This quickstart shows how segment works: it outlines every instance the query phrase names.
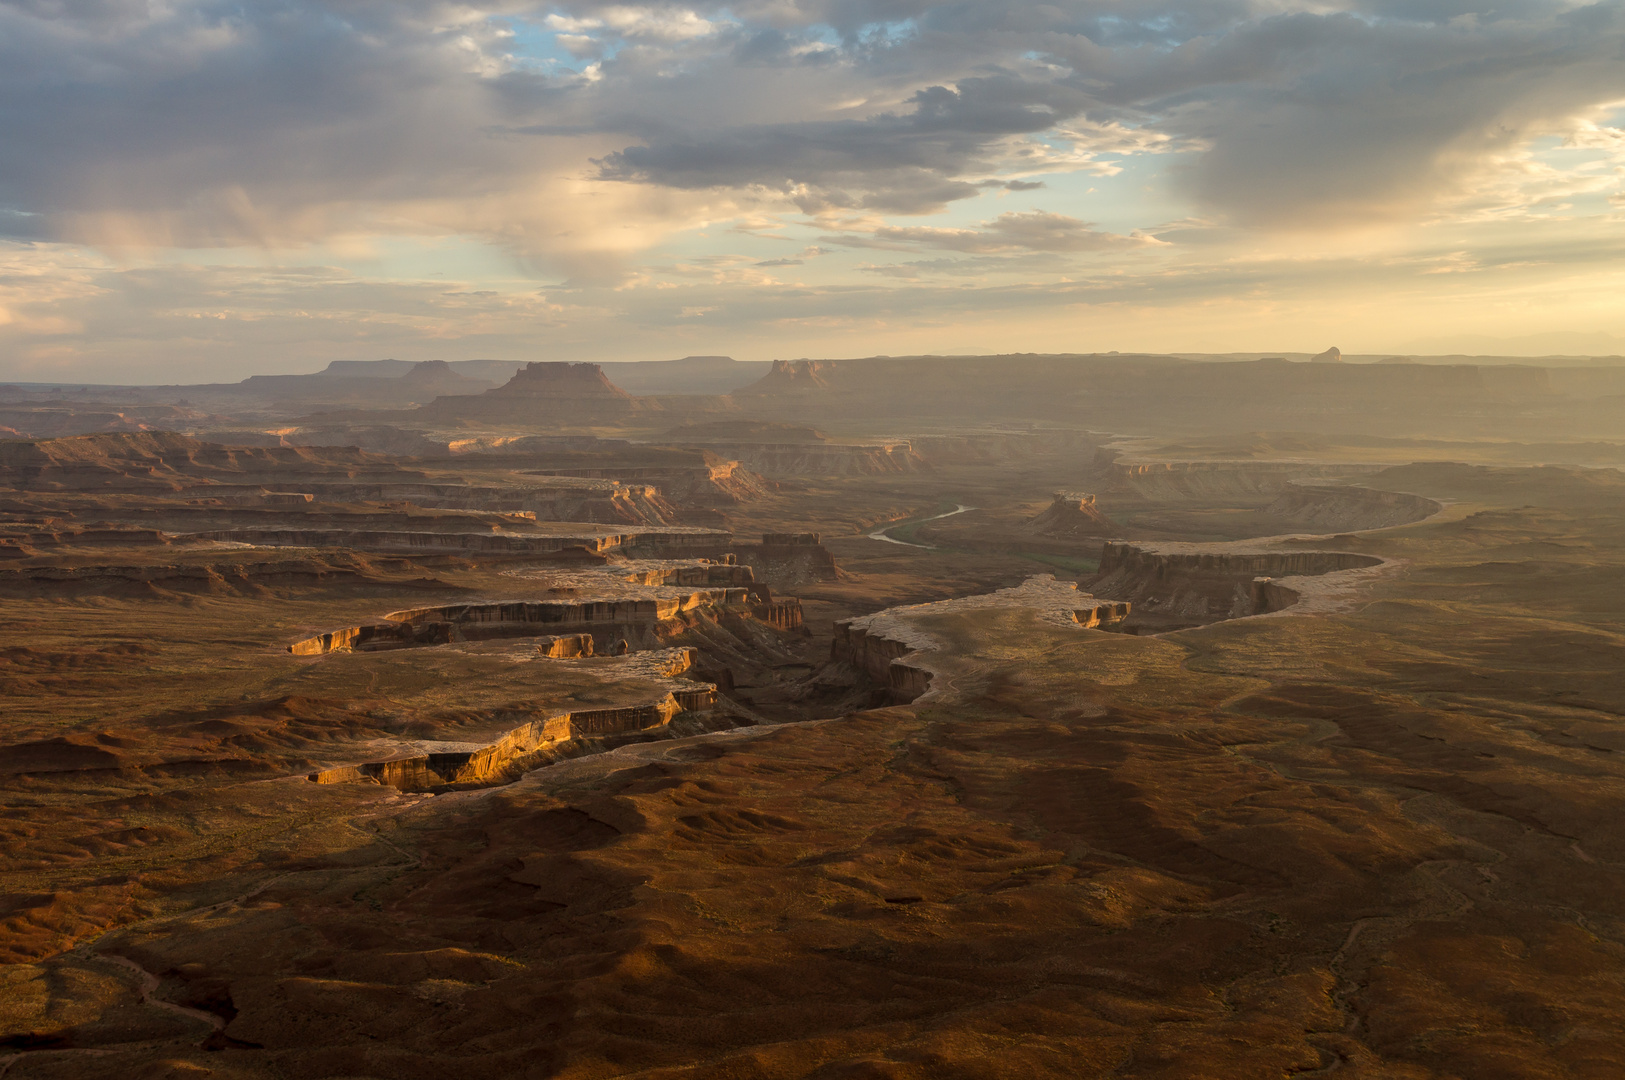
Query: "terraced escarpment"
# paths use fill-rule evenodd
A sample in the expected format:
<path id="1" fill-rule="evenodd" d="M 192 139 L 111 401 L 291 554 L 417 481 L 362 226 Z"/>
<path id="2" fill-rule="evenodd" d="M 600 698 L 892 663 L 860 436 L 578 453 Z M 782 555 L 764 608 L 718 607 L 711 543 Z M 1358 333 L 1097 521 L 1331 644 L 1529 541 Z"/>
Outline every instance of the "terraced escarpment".
<path id="1" fill-rule="evenodd" d="M 733 671 L 693 646 L 670 647 L 705 626 L 704 643 L 714 653 L 723 642 L 733 643 L 732 654 L 760 647 L 763 635 L 794 634 L 803 628 L 799 600 L 777 596 L 755 580 L 753 569 L 724 559 L 624 562 L 573 571 L 516 570 L 511 577 L 544 581 L 553 597 L 439 605 L 392 612 L 379 621 L 305 637 L 286 646 L 290 654 L 315 660 L 339 654 L 477 643 L 519 642 L 521 649 L 500 654 L 544 672 L 584 674 L 616 684 L 652 686 L 643 699 L 601 707 L 526 713 L 520 722 L 481 738 L 375 740 L 367 760 L 353 760 L 364 749 L 353 744 L 344 751 L 351 760 L 327 765 L 309 776 L 319 784 L 371 780 L 406 791 L 505 782 L 564 753 L 584 753 L 609 741 L 663 728 L 681 716 L 688 731 L 717 729 L 758 722 L 750 708 L 719 698 L 719 690 L 733 690 Z"/>
<path id="2" fill-rule="evenodd" d="M 720 700 L 716 685 L 700 682 L 686 685 L 677 684 L 645 701 L 616 706 L 561 711 L 531 719 L 485 742 L 412 739 L 389 746 L 390 755 L 382 759 L 329 766 L 310 773 L 309 780 L 321 784 L 370 781 L 405 791 L 427 791 L 507 782 L 569 750 L 584 754 L 596 747 L 615 744 L 616 737 L 633 736 L 667 726 L 680 717 L 687 717 L 687 733 L 755 722 L 740 713 L 712 715 Z M 605 679 L 667 682 L 695 670 L 697 655 L 693 648 L 677 648 L 595 661 Z"/>
<path id="3" fill-rule="evenodd" d="M 565 634 L 591 634 L 599 652 L 622 640 L 646 648 L 680 622 L 694 618 L 751 617 L 785 632 L 801 629 L 800 607 L 796 598 L 774 598 L 768 588 L 755 582 L 753 568 L 736 564 L 729 556 L 725 561 L 694 560 L 623 562 L 595 570 L 546 573 L 550 599 L 514 599 L 417 608 L 388 613 L 381 622 L 341 628 L 296 641 L 287 647 L 294 656 L 318 656 L 336 651 L 446 644 L 450 642 Z"/>

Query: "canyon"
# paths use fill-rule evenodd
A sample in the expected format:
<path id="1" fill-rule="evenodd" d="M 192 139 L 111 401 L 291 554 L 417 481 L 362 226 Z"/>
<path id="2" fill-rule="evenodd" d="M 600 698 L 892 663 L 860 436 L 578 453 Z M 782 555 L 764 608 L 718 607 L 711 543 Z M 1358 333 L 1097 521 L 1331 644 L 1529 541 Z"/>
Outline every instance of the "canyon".
<path id="1" fill-rule="evenodd" d="M 617 368 L 519 361 L 357 365 L 216 387 L 9 391 L 0 469 L 0 1076 L 95 1077 L 741 1076 L 779 1078 L 1372 1076 L 1414 1080 L 1604 1078 L 1625 1072 L 1625 854 L 1616 827 L 1625 785 L 1625 448 L 1606 409 L 1618 373 L 1466 365 L 1234 362 L 1097 355 L 735 362 L 722 356 Z"/>

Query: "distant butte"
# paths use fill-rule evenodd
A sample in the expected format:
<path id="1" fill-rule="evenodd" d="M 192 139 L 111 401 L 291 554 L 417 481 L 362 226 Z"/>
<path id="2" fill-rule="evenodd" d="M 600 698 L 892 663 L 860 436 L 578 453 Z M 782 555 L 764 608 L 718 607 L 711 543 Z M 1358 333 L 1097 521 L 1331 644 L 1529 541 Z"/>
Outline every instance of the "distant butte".
<path id="1" fill-rule="evenodd" d="M 431 421 L 466 420 L 515 422 L 558 421 L 575 424 L 613 421 L 627 417 L 640 409 L 636 399 L 609 381 L 598 364 L 561 362 L 532 362 L 517 371 L 506 384 L 478 395 L 441 396 L 420 410 L 418 418 Z"/>
<path id="2" fill-rule="evenodd" d="M 1116 524 L 1098 509 L 1095 495 L 1066 492 L 1058 492 L 1053 495 L 1051 505 L 1033 519 L 1030 524 L 1033 531 L 1040 535 L 1056 537 L 1094 536 L 1106 536 L 1118 531 Z"/>

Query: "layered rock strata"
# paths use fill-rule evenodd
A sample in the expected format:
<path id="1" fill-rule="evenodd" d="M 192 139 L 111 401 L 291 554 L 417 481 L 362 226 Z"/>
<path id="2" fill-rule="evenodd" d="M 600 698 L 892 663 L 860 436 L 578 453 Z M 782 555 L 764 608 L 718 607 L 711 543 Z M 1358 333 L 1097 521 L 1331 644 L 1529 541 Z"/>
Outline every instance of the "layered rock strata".
<path id="1" fill-rule="evenodd" d="M 21 559 L 65 548 L 147 546 L 161 546 L 169 543 L 171 539 L 156 529 L 87 526 L 81 527 L 65 526 L 55 521 L 48 520 L 35 525 L 8 523 L 0 533 L 0 559 Z"/>
<path id="2" fill-rule="evenodd" d="M 1129 602 L 1103 601 L 1088 607 L 1073 609 L 1073 619 L 1081 626 L 1088 628 L 1110 627 L 1121 623 L 1129 617 L 1132 611 L 1132 606 Z"/>
<path id="3" fill-rule="evenodd" d="M 292 655 L 317 656 L 337 651 L 384 647 L 400 647 L 513 637 L 536 637 L 567 629 L 608 639 L 630 636 L 648 638 L 658 624 L 695 610 L 750 612 L 752 607 L 746 588 L 696 590 L 679 596 L 586 600 L 517 601 L 432 607 L 390 613 L 382 623 L 353 626 L 308 637 L 287 646 Z"/>
<path id="4" fill-rule="evenodd" d="M 661 628 L 686 619 L 729 616 L 749 617 L 783 632 L 802 628 L 801 602 L 793 597 L 774 597 L 770 589 L 754 580 L 753 569 L 727 559 L 723 561 L 667 561 L 545 576 L 556 599 L 464 603 L 401 610 L 384 615 L 382 622 L 342 628 L 306 637 L 287 646 L 293 656 L 319 656 L 334 652 L 444 644 L 448 642 L 532 637 L 588 637 L 594 644 L 580 647 L 603 651 L 624 640 L 651 646 L 659 637 Z M 548 655 L 577 655 L 565 651 Z"/>
<path id="5" fill-rule="evenodd" d="M 369 781 L 409 791 L 423 791 L 449 786 L 469 786 L 505 782 L 525 770 L 528 758 L 577 739 L 631 734 L 665 726 L 681 713 L 709 710 L 717 704 L 717 688 L 711 684 L 698 683 L 690 687 L 673 688 L 649 702 L 628 706 L 570 711 L 539 718 L 513 728 L 494 741 L 480 745 L 446 743 L 425 745 L 426 752 L 322 769 L 310 774 L 308 780 L 322 784 Z M 693 668 L 696 657 L 693 649 L 674 649 L 643 661 L 646 668 L 653 659 L 663 677 L 680 676 Z"/>
<path id="6" fill-rule="evenodd" d="M 535 655 L 539 658 L 559 658 L 592 657 L 595 651 L 595 643 L 591 633 L 544 637 L 538 640 L 535 646 Z"/>

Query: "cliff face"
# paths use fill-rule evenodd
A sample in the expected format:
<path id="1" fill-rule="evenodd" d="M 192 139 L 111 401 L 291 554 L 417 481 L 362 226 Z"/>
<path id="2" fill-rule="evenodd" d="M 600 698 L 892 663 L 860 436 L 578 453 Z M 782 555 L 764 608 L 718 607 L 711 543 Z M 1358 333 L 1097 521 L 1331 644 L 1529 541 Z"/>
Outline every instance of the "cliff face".
<path id="1" fill-rule="evenodd" d="M 1073 610 L 1073 619 L 1081 626 L 1087 628 L 1098 628 L 1113 627 L 1123 622 L 1131 615 L 1132 603 L 1120 601 L 1100 601 L 1091 606 Z"/>
<path id="2" fill-rule="evenodd" d="M 899 632 L 899 628 L 871 625 L 859 619 L 836 623 L 831 658 L 846 661 L 886 688 L 895 703 L 908 704 L 929 690 L 932 677 L 930 670 L 903 662 L 903 658 L 929 647 L 935 643 L 918 635 Z"/>
<path id="3" fill-rule="evenodd" d="M 1248 550 L 1238 547 L 1108 542 L 1103 546 L 1099 575 L 1089 583 L 1090 590 L 1134 602 L 1131 630 L 1164 631 L 1280 610 L 1295 602 L 1298 592 L 1273 580 L 1277 578 L 1311 578 L 1383 565 L 1383 559 L 1351 552 L 1299 550 Z"/>
<path id="4" fill-rule="evenodd" d="M 1154 580 L 1169 580 L 1181 574 L 1202 573 L 1230 576 L 1282 576 L 1315 575 L 1347 569 L 1375 566 L 1383 562 L 1380 558 L 1350 552 L 1273 550 L 1269 551 L 1221 550 L 1181 550 L 1175 545 L 1143 545 L 1109 542 L 1104 545 L 1100 562 L 1100 574 L 1105 575 L 1120 573 L 1143 574 Z"/>

